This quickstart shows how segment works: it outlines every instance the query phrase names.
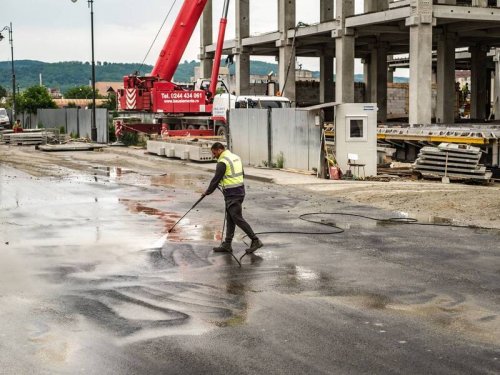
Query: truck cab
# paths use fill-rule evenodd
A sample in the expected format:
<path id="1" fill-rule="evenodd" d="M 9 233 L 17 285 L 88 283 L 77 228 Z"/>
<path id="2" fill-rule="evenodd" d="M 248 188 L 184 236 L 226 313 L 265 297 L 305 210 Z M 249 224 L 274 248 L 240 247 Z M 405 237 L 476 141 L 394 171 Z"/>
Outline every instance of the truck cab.
<path id="1" fill-rule="evenodd" d="M 5 108 L 0 108 L 0 128 L 10 128 L 10 120 L 8 116 L 8 114 Z"/>
<path id="2" fill-rule="evenodd" d="M 225 118 L 227 109 L 247 108 L 264 109 L 291 108 L 291 103 L 289 99 L 281 96 L 249 95 L 242 95 L 238 96 L 231 94 L 232 95 L 225 93 L 216 95 L 213 102 L 213 117 L 221 118 Z"/>
<path id="3" fill-rule="evenodd" d="M 291 101 L 287 98 L 279 96 L 272 96 L 260 95 L 256 96 L 252 95 L 242 95 L 238 96 L 232 94 L 224 93 L 222 94 L 218 94 L 214 97 L 212 115 L 216 134 L 220 136 L 224 136 L 226 131 L 227 113 L 229 109 L 249 108 L 262 109 L 270 109 L 291 108 Z"/>

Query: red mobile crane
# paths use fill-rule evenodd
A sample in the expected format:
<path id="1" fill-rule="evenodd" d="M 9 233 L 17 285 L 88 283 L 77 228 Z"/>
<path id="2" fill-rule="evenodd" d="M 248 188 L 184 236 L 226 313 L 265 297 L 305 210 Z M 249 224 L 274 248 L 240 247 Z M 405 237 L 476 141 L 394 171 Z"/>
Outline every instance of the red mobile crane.
<path id="1" fill-rule="evenodd" d="M 208 129 L 211 120 L 213 101 L 217 87 L 219 70 L 228 14 L 229 0 L 225 0 L 219 31 L 210 84 L 208 90 L 187 90 L 172 82 L 173 76 L 208 0 L 185 0 L 159 56 L 151 74 L 146 76 L 130 75 L 124 77 L 124 88 L 118 90 L 118 108 L 123 111 L 146 112 L 152 112 L 163 115 L 162 121 L 171 129 L 181 129 L 191 122 L 190 128 Z"/>

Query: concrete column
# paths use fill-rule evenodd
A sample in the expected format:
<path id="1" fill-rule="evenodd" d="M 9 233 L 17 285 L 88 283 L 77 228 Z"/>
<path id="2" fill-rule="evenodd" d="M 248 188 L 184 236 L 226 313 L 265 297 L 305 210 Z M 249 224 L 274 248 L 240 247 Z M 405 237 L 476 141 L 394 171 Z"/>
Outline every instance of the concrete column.
<path id="1" fill-rule="evenodd" d="M 236 2 L 236 42 L 237 46 L 233 53 L 237 54 L 235 63 L 236 83 L 235 91 L 237 95 L 244 95 L 250 93 L 250 54 L 243 49 L 242 42 L 243 39 L 249 37 L 250 33 L 250 23 L 249 0 L 240 0 Z"/>
<path id="2" fill-rule="evenodd" d="M 498 139 L 494 141 L 492 145 L 492 166 L 494 167 L 498 167 L 500 163 L 499 154 L 500 149 L 500 145 Z"/>
<path id="3" fill-rule="evenodd" d="M 336 82 L 335 86 L 336 90 L 335 101 L 343 103 L 354 103 L 354 72 L 355 42 L 353 30 L 345 28 L 345 18 L 354 14 L 354 0 L 336 0 L 336 7 L 337 13 L 336 17 L 340 22 L 340 28 L 332 32 L 332 36 L 336 38 Z"/>
<path id="4" fill-rule="evenodd" d="M 486 117 L 486 107 L 488 100 L 486 83 L 487 79 L 486 74 L 486 67 L 487 51 L 485 47 L 481 45 L 477 45 L 471 48 L 471 118 L 481 120 Z"/>
<path id="5" fill-rule="evenodd" d="M 327 50 L 322 53 L 320 59 L 320 102 L 323 103 L 333 102 L 335 100 L 334 89 L 334 57 L 333 50 Z M 334 16 L 334 4 L 333 0 L 320 0 L 320 21 L 323 22 L 332 20 Z"/>
<path id="6" fill-rule="evenodd" d="M 410 27 L 410 72 L 409 95 L 409 121 L 410 125 L 421 124 L 430 124 L 432 116 L 432 6 L 432 2 L 424 0 L 413 0 L 411 3 L 411 15 L 406 21 L 406 25 Z"/>
<path id="7" fill-rule="evenodd" d="M 493 97 L 494 108 L 493 108 L 495 116 L 495 120 L 499 120 L 500 118 L 500 49 L 496 49 L 496 53 L 494 58 L 495 66 L 494 90 L 494 99 Z"/>
<path id="8" fill-rule="evenodd" d="M 335 100 L 334 83 L 334 59 L 333 54 L 325 55 L 327 54 L 323 54 L 320 58 L 320 102 L 323 103 L 333 102 Z"/>
<path id="9" fill-rule="evenodd" d="M 390 68 L 388 67 L 387 77 L 387 81 L 391 83 L 395 82 L 394 81 L 394 74 L 395 70 L 394 68 Z M 388 61 L 393 59 L 393 55 L 388 55 L 387 58 Z"/>
<path id="10" fill-rule="evenodd" d="M 377 103 L 378 108 L 377 119 L 380 122 L 385 122 L 387 119 L 387 54 L 388 44 L 380 43 L 374 47 L 371 52 L 370 65 L 370 75 L 369 73 L 370 82 L 369 86 L 370 90 L 370 102 Z"/>
<path id="11" fill-rule="evenodd" d="M 334 19 L 334 0 L 320 0 L 320 21 L 323 22 L 328 21 Z"/>
<path id="12" fill-rule="evenodd" d="M 212 0 L 208 0 L 208 1 L 201 17 L 200 30 L 200 78 L 210 78 L 213 64 L 213 54 L 207 54 L 205 51 L 205 47 L 213 43 L 212 31 L 213 27 L 212 14 Z"/>
<path id="13" fill-rule="evenodd" d="M 276 42 L 276 45 L 279 49 L 279 88 L 283 96 L 288 97 L 291 101 L 296 102 L 296 95 L 295 84 L 296 80 L 295 69 L 295 52 L 292 48 L 292 40 L 289 40 L 287 36 L 287 31 L 296 27 L 295 12 L 296 7 L 295 0 L 278 0 L 278 27 L 281 34 L 280 40 Z"/>
<path id="14" fill-rule="evenodd" d="M 389 9 L 389 0 L 364 0 L 364 13 L 376 12 L 383 11 Z"/>
<path id="15" fill-rule="evenodd" d="M 368 56 L 362 59 L 363 69 L 363 79 L 365 87 L 364 100 L 366 102 L 370 102 L 371 100 L 371 79 L 370 75 L 371 71 L 370 62 L 370 56 Z"/>
<path id="16" fill-rule="evenodd" d="M 456 102 L 455 87 L 455 36 L 445 31 L 438 36 L 437 57 L 437 97 L 436 120 L 437 123 L 451 124 L 454 123 Z"/>
<path id="17" fill-rule="evenodd" d="M 472 0 L 472 6 L 482 7 L 486 8 L 488 5 L 488 0 Z"/>

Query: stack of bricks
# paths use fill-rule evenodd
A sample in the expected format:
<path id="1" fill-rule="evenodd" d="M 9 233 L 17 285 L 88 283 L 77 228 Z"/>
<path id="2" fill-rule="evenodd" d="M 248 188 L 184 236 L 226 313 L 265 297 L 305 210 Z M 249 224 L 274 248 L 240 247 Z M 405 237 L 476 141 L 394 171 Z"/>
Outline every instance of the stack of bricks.
<path id="1" fill-rule="evenodd" d="M 408 117 L 409 109 L 409 87 L 407 83 L 388 83 L 387 102 L 387 119 L 396 119 Z"/>

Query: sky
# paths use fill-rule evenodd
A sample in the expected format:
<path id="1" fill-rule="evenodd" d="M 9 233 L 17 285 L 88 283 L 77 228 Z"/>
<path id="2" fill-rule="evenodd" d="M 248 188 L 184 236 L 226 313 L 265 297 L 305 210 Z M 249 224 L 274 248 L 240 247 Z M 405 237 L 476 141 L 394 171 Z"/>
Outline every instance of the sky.
<path id="1" fill-rule="evenodd" d="M 0 11 L 0 29 L 12 22 L 15 60 L 26 59 L 48 62 L 71 61 L 91 61 L 90 22 L 90 11 L 87 0 L 1 0 Z M 153 66 L 183 1 L 180 0 L 94 0 L 94 17 L 95 61 L 140 63 L 146 58 L 145 63 Z M 252 35 L 277 31 L 277 1 L 261 0 L 250 0 L 250 31 Z M 320 0 L 296 0 L 296 22 L 315 23 L 319 22 L 319 8 Z M 199 30 L 197 27 L 182 60 L 196 60 L 199 52 Z M 213 0 L 214 36 L 215 41 L 219 21 L 222 11 L 223 0 Z M 226 39 L 234 38 L 235 0 L 230 4 Z M 6 32 L 4 40 L 0 44 L 0 61 L 11 61 L 10 48 Z M 319 58 L 300 58 L 298 62 L 304 69 L 319 70 Z M 147 59 L 146 54 L 161 26 L 170 8 L 173 9 Z M 363 12 L 363 0 L 356 0 L 356 13 Z M 356 64 L 356 73 L 362 73 L 362 67 L 359 60 Z M 254 59 L 274 62 L 274 58 L 264 58 L 258 57 Z"/>

